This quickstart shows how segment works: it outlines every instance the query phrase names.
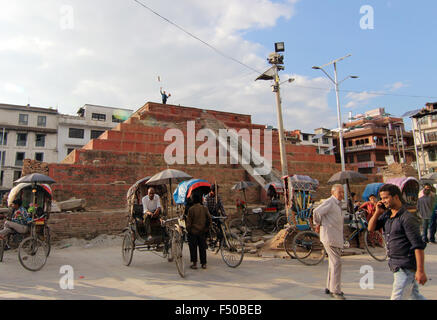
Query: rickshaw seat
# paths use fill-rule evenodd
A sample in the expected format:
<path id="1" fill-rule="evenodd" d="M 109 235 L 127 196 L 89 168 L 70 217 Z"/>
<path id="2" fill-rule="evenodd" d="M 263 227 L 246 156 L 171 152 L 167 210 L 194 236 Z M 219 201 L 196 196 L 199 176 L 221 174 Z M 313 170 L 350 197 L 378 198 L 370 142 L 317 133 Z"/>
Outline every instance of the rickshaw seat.
<path id="1" fill-rule="evenodd" d="M 309 224 L 297 224 L 296 227 L 299 231 L 305 231 L 310 230 L 310 228 Z"/>

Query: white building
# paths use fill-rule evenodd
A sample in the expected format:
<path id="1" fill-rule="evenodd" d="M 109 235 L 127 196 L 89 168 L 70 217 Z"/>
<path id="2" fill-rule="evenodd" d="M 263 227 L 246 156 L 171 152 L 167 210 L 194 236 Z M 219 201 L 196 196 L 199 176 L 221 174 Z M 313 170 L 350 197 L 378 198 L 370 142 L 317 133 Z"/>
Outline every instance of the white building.
<path id="1" fill-rule="evenodd" d="M 437 172 L 437 102 L 433 103 L 427 103 L 425 107 L 411 116 L 412 120 L 412 127 L 417 148 L 417 159 L 415 165 L 420 168 L 422 175 L 431 172 Z"/>
<path id="2" fill-rule="evenodd" d="M 66 156 L 75 149 L 81 148 L 92 139 L 97 138 L 104 132 L 113 128 L 119 123 L 124 121 L 129 118 L 133 111 L 128 109 L 116 108 L 101 106 L 86 104 L 77 112 L 78 116 L 64 115 L 59 115 L 58 134 L 58 156 L 57 161 L 60 162 L 65 159 Z"/>
<path id="3" fill-rule="evenodd" d="M 0 192 L 8 190 L 13 186 L 13 181 L 20 178 L 24 159 L 32 159 L 47 162 L 58 162 L 57 139 L 58 113 L 56 109 L 4 104 L 0 104 L 0 155 L 1 161 L 0 188 Z"/>
<path id="4" fill-rule="evenodd" d="M 322 128 L 314 129 L 314 133 L 305 133 L 301 132 L 300 135 L 301 145 L 310 145 L 317 146 L 318 154 L 334 155 L 334 144 L 333 139 L 334 139 L 332 131 L 328 129 Z"/>

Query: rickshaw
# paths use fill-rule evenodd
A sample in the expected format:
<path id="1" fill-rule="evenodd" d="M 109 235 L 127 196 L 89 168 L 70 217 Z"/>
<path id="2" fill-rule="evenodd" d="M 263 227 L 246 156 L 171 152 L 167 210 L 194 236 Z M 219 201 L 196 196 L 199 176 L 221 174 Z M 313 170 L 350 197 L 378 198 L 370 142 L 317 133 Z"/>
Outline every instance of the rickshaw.
<path id="1" fill-rule="evenodd" d="M 266 191 L 268 199 L 268 203 L 266 207 L 262 208 L 261 207 L 253 209 L 249 212 L 244 202 L 237 202 L 237 208 L 241 213 L 241 217 L 236 218 L 229 222 L 229 226 L 234 230 L 237 230 L 242 237 L 244 237 L 248 234 L 250 234 L 253 229 L 261 229 L 266 233 L 270 233 L 281 230 L 286 220 L 284 205 L 280 198 L 284 191 L 282 184 L 276 183 L 269 183 L 264 188 Z"/>
<path id="2" fill-rule="evenodd" d="M 29 232 L 25 234 L 15 232 L 9 235 L 7 241 L 7 245 L 12 249 L 18 248 L 18 255 L 21 265 L 26 269 L 32 271 L 38 271 L 43 268 L 51 251 L 50 238 L 50 230 L 47 224 L 51 208 L 52 196 L 52 190 L 48 184 L 25 183 L 20 183 L 10 190 L 8 198 L 8 206 L 11 206 L 14 199 L 22 199 L 22 205 L 29 213 L 31 220 L 28 224 L 29 228 Z M 0 239 L 0 260 L 2 262 L 5 243 Z"/>
<path id="3" fill-rule="evenodd" d="M 291 258 L 296 258 L 305 265 L 315 265 L 320 263 L 325 257 L 325 250 L 318 234 L 313 229 L 312 217 L 313 209 L 313 202 L 312 198 L 313 194 L 317 189 L 319 182 L 311 177 L 302 175 L 284 176 L 285 194 L 286 206 L 291 209 L 292 214 L 287 217 L 287 228 L 284 240 L 284 248 Z"/>
<path id="4" fill-rule="evenodd" d="M 208 248 L 216 253 L 221 252 L 222 259 L 229 267 L 236 268 L 241 264 L 244 254 L 244 242 L 235 234 L 230 232 L 230 230 L 225 221 L 227 217 L 221 216 L 212 216 L 212 224 L 210 227 L 210 231 L 207 237 Z M 186 217 L 189 207 L 191 206 L 190 197 L 192 193 L 197 193 L 203 196 L 209 193 L 211 185 L 205 180 L 195 179 L 181 182 L 176 189 L 173 195 L 174 200 L 178 207 L 178 214 Z"/>
<path id="5" fill-rule="evenodd" d="M 408 211 L 412 213 L 417 213 L 417 205 L 419 193 L 420 186 L 419 182 L 416 178 L 412 177 L 405 177 L 401 178 L 394 178 L 386 180 L 386 184 L 394 184 L 400 188 L 403 199 Z"/>
<path id="6" fill-rule="evenodd" d="M 167 186 L 162 184 L 152 185 L 154 184 L 147 184 L 151 177 L 145 177 L 131 186 L 127 193 L 127 200 L 129 212 L 128 219 L 128 226 L 123 230 L 124 234 L 122 245 L 122 257 L 124 265 L 129 266 L 132 261 L 134 251 L 143 251 L 156 253 L 170 262 L 175 261 L 178 272 L 181 277 L 185 277 L 185 268 L 183 260 L 182 251 L 183 242 L 182 241 L 183 233 L 182 228 L 179 224 L 179 218 L 175 217 L 168 217 L 168 193 Z M 149 187 L 153 187 L 157 195 L 160 197 L 162 209 L 160 218 L 151 223 L 152 239 L 147 238 L 146 230 L 143 217 L 143 211 L 142 198 L 146 195 Z"/>

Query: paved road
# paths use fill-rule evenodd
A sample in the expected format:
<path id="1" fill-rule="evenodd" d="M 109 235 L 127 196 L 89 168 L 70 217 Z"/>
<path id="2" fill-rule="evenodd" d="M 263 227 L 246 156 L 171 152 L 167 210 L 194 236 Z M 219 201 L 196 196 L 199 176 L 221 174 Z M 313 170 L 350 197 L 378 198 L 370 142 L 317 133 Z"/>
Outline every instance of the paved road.
<path id="1" fill-rule="evenodd" d="M 226 299 L 329 299 L 323 292 L 327 267 L 327 260 L 317 266 L 305 266 L 296 260 L 259 258 L 251 256 L 246 256 L 240 267 L 233 269 L 226 266 L 219 255 L 208 252 L 208 270 L 192 270 L 188 268 L 185 280 L 179 276 L 175 265 L 152 253 L 135 252 L 132 265 L 128 267 L 121 264 L 121 245 L 95 248 L 73 247 L 62 249 L 54 248 L 44 269 L 35 273 L 25 270 L 19 263 L 16 251 L 9 251 L 5 253 L 4 263 L 0 263 L 0 299 L 7 299 Z M 387 299 L 391 293 L 392 275 L 388 269 L 386 262 L 376 262 L 367 255 L 344 257 L 343 280 L 343 290 L 349 299 Z M 437 245 L 430 244 L 426 250 L 426 270 L 429 278 L 433 278 L 420 291 L 429 299 L 435 299 L 437 290 Z M 375 271 L 375 286 L 373 290 L 361 290 L 360 285 L 360 268 L 364 265 L 371 265 Z M 74 290 L 60 290 L 59 280 L 62 276 L 59 272 L 62 265 L 71 265 L 74 270 Z M 187 266 L 188 250 L 184 251 Z"/>

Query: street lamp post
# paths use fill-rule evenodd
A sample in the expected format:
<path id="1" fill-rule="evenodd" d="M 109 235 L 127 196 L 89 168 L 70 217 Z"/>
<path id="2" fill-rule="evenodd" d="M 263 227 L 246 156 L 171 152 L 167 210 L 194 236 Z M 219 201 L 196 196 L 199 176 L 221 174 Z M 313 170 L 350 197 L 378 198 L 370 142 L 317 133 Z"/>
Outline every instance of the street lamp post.
<path id="1" fill-rule="evenodd" d="M 337 59 L 326 64 L 322 66 L 315 66 L 312 68 L 316 70 L 320 70 L 334 83 L 336 92 L 337 114 L 337 118 L 339 130 L 339 139 L 340 149 L 341 165 L 342 171 L 345 171 L 345 161 L 343 141 L 343 130 L 341 118 L 340 104 L 339 93 L 339 85 L 346 80 L 350 78 L 355 79 L 359 77 L 355 76 L 349 76 L 342 80 L 343 81 L 338 81 L 337 63 L 351 56 L 351 54 L 347 55 L 347 56 Z M 323 68 L 332 64 L 333 64 L 334 68 L 334 78 L 331 77 Z M 347 204 L 348 199 L 348 195 L 345 191 L 345 199 Z"/>

